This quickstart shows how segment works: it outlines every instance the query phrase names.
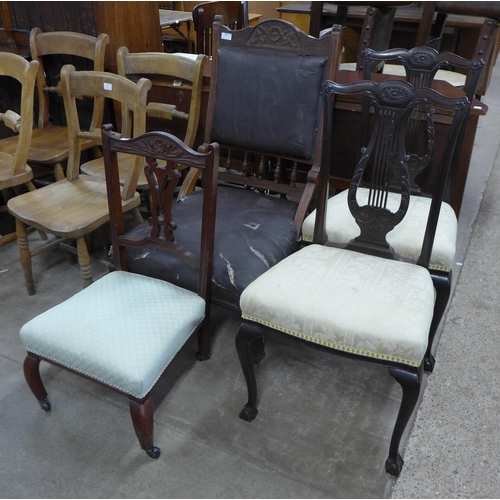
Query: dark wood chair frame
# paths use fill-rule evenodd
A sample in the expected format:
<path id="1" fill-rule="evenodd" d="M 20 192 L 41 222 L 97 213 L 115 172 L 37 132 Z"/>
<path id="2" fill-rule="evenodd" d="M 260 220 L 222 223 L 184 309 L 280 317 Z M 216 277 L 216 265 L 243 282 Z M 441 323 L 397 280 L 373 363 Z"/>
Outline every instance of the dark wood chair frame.
<path id="1" fill-rule="evenodd" d="M 119 270 L 127 270 L 126 247 L 135 246 L 155 245 L 168 251 L 178 253 L 180 257 L 199 269 L 199 288 L 198 293 L 206 302 L 205 318 L 198 331 L 198 360 L 208 360 L 211 355 L 209 326 L 210 313 L 211 276 L 213 257 L 213 245 L 217 189 L 218 154 L 219 148 L 215 143 L 206 148 L 206 153 L 198 153 L 185 146 L 178 138 L 164 132 L 151 132 L 132 139 L 124 139 L 113 134 L 111 125 L 105 125 L 102 130 L 103 153 L 106 161 L 106 177 L 110 214 L 111 239 L 113 246 L 113 268 Z M 118 152 L 145 156 L 147 177 L 150 182 L 152 197 L 154 201 L 152 214 L 149 220 L 151 225 L 151 236 L 142 241 L 127 238 L 121 203 L 119 174 L 117 156 Z M 202 169 L 205 194 L 202 242 L 199 255 L 187 252 L 175 238 L 176 225 L 172 218 L 171 206 L 174 192 L 181 175 L 176 168 L 179 163 L 184 163 L 190 167 Z M 144 398 L 138 399 L 115 388 L 111 387 L 129 398 L 130 412 L 134 428 L 141 447 L 151 458 L 158 458 L 161 450 L 153 444 L 153 413 L 152 388 Z M 51 406 L 40 375 L 39 366 L 42 359 L 107 387 L 109 386 L 93 378 L 83 375 L 55 362 L 28 351 L 24 364 L 24 372 L 27 383 L 44 411 L 51 411 Z M 156 160 L 165 160 L 167 165 L 159 167 Z"/>
<path id="2" fill-rule="evenodd" d="M 447 98 L 427 88 L 415 89 L 405 81 L 387 81 L 379 85 L 369 80 L 348 85 L 342 85 L 328 81 L 324 83 L 325 127 L 322 163 L 318 193 L 314 243 L 326 244 L 325 225 L 332 151 L 331 137 L 334 112 L 332 95 L 359 95 L 372 96 L 371 102 L 377 108 L 383 101 L 387 120 L 377 123 L 375 136 L 383 138 L 376 148 L 373 140 L 369 143 L 356 168 L 350 185 L 348 199 L 349 207 L 362 233 L 343 248 L 391 259 L 399 259 L 385 239 L 386 234 L 403 219 L 409 204 L 410 188 L 406 162 L 407 158 L 404 150 L 407 120 L 413 106 L 423 103 L 451 109 L 455 112 L 450 132 L 448 146 L 445 151 L 431 207 L 421 256 L 417 265 L 428 268 L 441 203 L 459 132 L 467 116 L 469 103 L 466 97 L 455 99 Z M 385 471 L 396 476 L 402 471 L 403 460 L 398 450 L 403 433 L 418 401 L 425 360 L 416 368 L 400 363 L 372 358 L 335 350 L 335 354 L 373 363 L 388 367 L 390 373 L 401 386 L 403 391 L 402 401 L 393 432 Z M 247 385 L 248 400 L 239 416 L 248 422 L 257 416 L 257 389 L 254 364 L 260 362 L 266 356 L 264 333 L 276 330 L 248 320 L 243 320 L 236 336 L 236 347 Z M 373 196 L 367 205 L 360 207 L 356 199 L 356 191 L 366 173 L 371 155 L 378 157 L 377 151 L 383 151 L 382 161 L 375 171 L 383 165 L 385 169 L 378 178 L 373 174 Z M 389 186 L 388 177 L 395 164 L 401 169 L 400 183 L 401 201 L 398 212 L 390 212 L 384 205 Z M 388 123 L 392 120 L 400 121 L 388 134 Z M 409 96 L 415 96 L 407 107 Z M 385 147 L 394 140 L 390 150 Z"/>

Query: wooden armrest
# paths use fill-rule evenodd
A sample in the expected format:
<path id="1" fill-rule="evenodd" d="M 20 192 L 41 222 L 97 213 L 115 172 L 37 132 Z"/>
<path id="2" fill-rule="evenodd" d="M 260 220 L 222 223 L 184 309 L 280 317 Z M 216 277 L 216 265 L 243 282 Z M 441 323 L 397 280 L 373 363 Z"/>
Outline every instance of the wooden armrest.
<path id="1" fill-rule="evenodd" d="M 18 133 L 20 129 L 21 123 L 21 116 L 12 110 L 9 110 L 4 113 L 0 113 L 0 120 L 4 122 L 6 126 L 15 132 Z"/>
<path id="2" fill-rule="evenodd" d="M 172 120 L 173 117 L 182 119 L 187 120 L 190 115 L 181 111 L 177 110 L 175 105 L 155 102 L 152 102 L 147 105 L 147 115 L 151 117 Z"/>

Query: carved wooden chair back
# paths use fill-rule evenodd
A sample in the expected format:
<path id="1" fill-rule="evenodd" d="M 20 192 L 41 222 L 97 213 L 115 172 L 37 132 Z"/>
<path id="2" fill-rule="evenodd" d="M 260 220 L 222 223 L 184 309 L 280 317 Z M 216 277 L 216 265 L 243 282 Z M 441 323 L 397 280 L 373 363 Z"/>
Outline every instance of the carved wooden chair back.
<path id="1" fill-rule="evenodd" d="M 79 69 L 83 68 L 98 71 L 104 71 L 104 60 L 105 52 L 109 39 L 108 35 L 102 34 L 96 37 L 75 32 L 62 31 L 45 33 L 39 28 L 33 28 L 30 35 L 30 48 L 32 59 L 39 62 L 36 84 L 38 107 L 37 127 L 33 130 L 31 145 L 28 155 L 28 163 L 47 166 L 52 170 L 57 181 L 65 177 L 64 166 L 67 159 L 69 147 L 67 137 L 66 118 L 63 103 L 60 97 L 61 91 L 59 80 L 62 66 L 69 61 L 77 62 Z M 98 116 L 103 112 L 97 107 L 100 103 L 84 99 L 78 104 L 82 114 L 86 115 L 85 121 L 95 125 Z M 82 142 L 82 150 L 92 149 L 96 145 L 89 139 Z M 9 151 L 15 146 L 12 142 L 5 146 Z"/>
<path id="2" fill-rule="evenodd" d="M 118 391 L 128 397 L 132 421 L 140 446 L 152 458 L 160 457 L 160 449 L 154 445 L 152 389 L 177 353 L 194 333 L 198 333 L 198 360 L 210 358 L 209 310 L 217 186 L 217 164 L 218 146 L 214 144 L 203 154 L 193 151 L 175 137 L 162 132 L 149 133 L 132 139 L 124 139 L 111 133 L 110 126 L 104 128 L 102 135 L 113 246 L 113 260 L 115 269 L 69 299 L 38 316 L 22 327 L 20 334 L 27 351 L 24 367 L 25 379 L 44 411 L 50 411 L 51 406 L 38 369 L 42 359 Z M 180 175 L 176 168 L 178 163 L 203 170 L 205 199 L 202 232 L 202 244 L 197 256 L 185 251 L 176 239 L 170 208 L 174 191 Z M 124 231 L 120 176 L 117 157 L 122 154 L 138 155 L 146 169 L 155 203 L 148 237 L 141 241 L 128 238 Z M 163 281 L 128 272 L 123 248 L 131 245 L 135 247 L 152 246 L 176 253 L 198 269 L 200 274 L 198 293 L 194 293 Z M 160 168 L 158 159 L 167 166 Z"/>
<path id="3" fill-rule="evenodd" d="M 484 95 L 491 75 L 491 69 L 495 63 L 495 49 L 500 23 L 500 9 L 498 2 L 478 1 L 472 3 L 464 2 L 431 1 L 423 3 L 422 17 L 417 35 L 416 46 L 426 45 L 441 51 L 442 40 L 448 15 L 484 18 L 476 43 L 469 55 L 470 59 L 480 58 L 485 62 L 486 68 L 480 80 L 477 92 L 478 97 Z"/>
<path id="4" fill-rule="evenodd" d="M 241 291 L 258 276 L 298 248 L 302 221 L 311 204 L 315 191 L 320 159 L 322 130 L 321 115 L 321 83 L 329 76 L 334 77 L 340 58 L 340 28 L 335 28 L 331 35 L 318 39 L 310 37 L 285 21 L 269 20 L 252 27 L 234 31 L 216 22 L 213 28 L 214 46 L 205 142 L 200 151 L 210 142 L 218 142 L 224 149 L 225 155 L 220 164 L 214 270 L 214 302 L 238 310 Z M 195 278 L 188 266 L 181 268 L 167 256 L 153 250 L 143 259 L 137 259 L 138 253 L 131 249 L 130 264 L 132 271 L 168 280 L 178 280 L 180 285 L 194 290 Z M 179 226 L 179 235 L 190 224 L 199 225 L 201 220 L 201 191 L 196 189 L 199 172 L 191 168 L 184 179 L 173 211 Z M 192 251 L 199 247 L 198 232 L 188 230 L 183 236 L 187 248 Z M 299 162 L 305 167 L 300 179 Z"/>
<path id="5" fill-rule="evenodd" d="M 86 237 L 109 220 L 109 215 L 104 179 L 83 175 L 79 171 L 83 141 L 90 140 L 95 144 L 101 143 L 100 128 L 86 129 L 81 123 L 76 102 L 82 95 L 96 98 L 102 101 L 98 108 L 103 109 L 105 99 L 116 101 L 120 104 L 124 120 L 133 120 L 133 131 L 139 135 L 145 132 L 145 116 L 147 93 L 151 86 L 151 81 L 142 78 L 137 84 L 121 76 L 105 72 L 87 71 L 76 71 L 73 65 L 67 65 L 62 68 L 61 84 L 67 116 L 67 128 L 69 151 L 66 178 L 9 200 L 8 209 L 15 216 L 21 260 L 27 289 L 30 295 L 35 293 L 31 262 L 32 255 L 62 245 L 65 250 L 77 252 L 84 287 L 92 283 L 92 276 L 89 251 Z M 143 166 L 141 158 L 133 155 L 122 155 L 119 160 L 129 168 L 122 168 L 123 189 L 121 193 L 122 207 L 123 211 L 133 210 L 137 222 L 143 222 L 138 210 L 141 196 L 135 191 L 140 172 Z M 27 225 L 56 236 L 56 238 L 43 247 L 30 251 L 26 234 Z M 95 119 L 95 126 L 100 127 L 102 122 L 102 116 Z M 65 243 L 76 239 L 77 249 Z M 102 157 L 92 161 L 105 161 Z"/>
<path id="6" fill-rule="evenodd" d="M 208 55 L 212 55 L 212 27 L 216 15 L 222 16 L 222 22 L 232 30 L 240 29 L 246 27 L 244 9 L 244 3 L 240 1 L 216 1 L 212 2 L 205 2 L 197 5 L 193 8 L 192 15 L 194 27 L 196 35 L 196 53 Z"/>
<path id="7" fill-rule="evenodd" d="M 362 53 L 364 79 L 370 80 L 372 76 L 370 69 L 374 62 L 397 62 L 407 81 L 416 88 L 421 87 L 431 88 L 435 78 L 439 78 L 439 71 L 451 68 L 459 68 L 467 71 L 463 91 L 471 103 L 474 98 L 484 66 L 484 61 L 480 59 L 469 60 L 452 53 L 440 53 L 431 47 L 416 47 L 409 50 L 403 49 L 391 49 L 386 51 L 378 52 L 368 49 Z M 407 153 L 411 155 L 409 165 L 410 181 L 412 192 L 419 195 L 422 191 L 416 178 L 427 168 L 432 155 L 431 149 L 435 143 L 435 131 L 432 114 L 417 106 L 412 114 L 407 133 Z M 422 116 L 427 116 L 428 122 L 426 133 L 427 139 L 424 143 L 423 150 L 418 151 L 418 142 L 422 142 L 420 138 L 420 124 Z M 444 201 L 450 202 L 452 181 L 454 176 L 452 167 Z M 455 163 L 460 155 L 460 148 L 457 148 Z M 396 68 L 393 63 L 391 69 Z M 466 133 L 464 128 L 461 134 Z M 367 119 L 366 113 L 363 120 Z"/>
<path id="8" fill-rule="evenodd" d="M 240 302 L 243 320 L 236 338 L 237 351 L 247 383 L 248 401 L 240 414 L 241 418 L 250 421 L 257 416 L 257 391 L 254 364 L 265 357 L 265 332 L 270 329 L 328 348 L 336 354 L 389 367 L 389 372 L 403 388 L 403 397 L 392 435 L 386 466 L 387 473 L 399 475 L 403 465 L 398 445 L 418 400 L 426 354 L 434 311 L 435 291 L 428 267 L 442 197 L 458 134 L 470 108 L 467 98 L 447 98 L 427 88 L 415 88 L 407 82 L 394 80 L 377 84 L 369 80 L 343 86 L 330 81 L 324 83 L 325 117 L 325 132 L 316 226 L 316 242 L 325 242 L 324 223 L 328 193 L 328 181 L 331 170 L 332 149 L 339 146 L 332 135 L 334 115 L 332 96 L 362 94 L 371 102 L 375 124 L 372 135 L 355 168 L 347 197 L 344 201 L 360 229 L 360 234 L 343 246 L 308 245 L 280 262 L 258 278 L 243 291 Z M 438 183 L 433 198 L 417 265 L 403 261 L 389 244 L 386 235 L 404 221 L 410 202 L 410 188 L 405 147 L 407 124 L 413 108 L 423 103 L 449 110 L 452 123 L 446 149 L 443 153 Z M 395 165 L 401 170 L 399 192 L 391 200 L 390 177 Z M 360 187 L 364 179 L 371 181 L 368 189 Z"/>
<path id="9" fill-rule="evenodd" d="M 181 138 L 186 145 L 193 149 L 197 133 L 201 108 L 201 96 L 204 66 L 207 58 L 201 54 L 194 58 L 185 56 L 181 54 L 170 54 L 157 52 L 130 53 L 126 47 L 120 47 L 117 52 L 117 69 L 119 75 L 136 81 L 142 77 L 148 78 L 154 83 L 146 110 L 147 118 L 151 118 L 156 130 L 163 129 L 168 132 L 173 120 L 185 122 L 185 135 Z M 167 87 L 178 90 L 191 96 L 187 112 L 178 109 L 176 104 L 171 104 L 164 101 L 163 94 L 158 94 L 157 100 L 162 99 L 160 103 L 153 101 L 156 82 L 161 90 Z M 148 190 L 148 185 L 144 173 L 141 173 L 137 187 L 141 190 Z M 93 175 L 105 176 L 103 168 L 100 172 L 92 171 Z M 131 136 L 128 130 L 127 137 Z"/>
<path id="10" fill-rule="evenodd" d="M 29 189 L 35 189 L 31 182 L 33 173 L 27 162 L 28 151 L 31 140 L 33 119 L 33 110 L 35 81 L 38 64 L 36 61 L 27 62 L 22 56 L 7 52 L 0 52 L 0 77 L 10 80 L 9 87 L 13 87 L 12 83 L 16 81 L 21 87 L 20 103 L 17 111 L 4 109 L 0 110 L 0 122 L 10 129 L 14 135 L 10 138 L 0 139 L 0 192 L 7 197 L 7 190 L 24 185 Z M 15 232 L 0 236 L 0 246 L 15 239 Z M 12 142 L 12 139 L 17 143 L 13 153 L 4 150 L 3 142 Z M 7 206 L 1 206 L 0 211 L 5 212 Z"/>

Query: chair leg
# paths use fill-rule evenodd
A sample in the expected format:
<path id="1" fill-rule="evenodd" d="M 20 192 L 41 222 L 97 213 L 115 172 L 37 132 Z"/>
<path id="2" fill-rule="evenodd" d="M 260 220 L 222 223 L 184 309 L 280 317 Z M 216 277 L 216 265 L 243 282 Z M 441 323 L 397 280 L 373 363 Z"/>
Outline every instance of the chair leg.
<path id="1" fill-rule="evenodd" d="M 129 404 L 131 416 L 135 432 L 139 441 L 141 448 L 152 458 L 158 458 L 160 455 L 160 449 L 153 445 L 153 429 L 154 425 L 153 412 L 153 406 L 152 399 L 149 395 L 144 401 L 140 402 L 131 398 L 129 400 Z"/>
<path id="2" fill-rule="evenodd" d="M 389 372 L 401 386 L 403 390 L 403 394 L 400 408 L 391 439 L 389 454 L 386 464 L 386 472 L 398 477 L 403 467 L 404 462 L 399 452 L 399 445 L 407 424 L 417 404 L 420 392 L 420 369 L 418 373 L 413 373 L 403 370 L 390 367 Z"/>
<path id="3" fill-rule="evenodd" d="M 27 229 L 24 223 L 16 218 L 16 229 L 20 259 L 28 295 L 35 295 L 35 290 L 32 269 L 31 254 L 29 247 L 27 235 Z"/>
<path id="4" fill-rule="evenodd" d="M 30 389 L 37 399 L 42 409 L 47 412 L 51 410 L 51 405 L 47 398 L 47 393 L 40 376 L 39 367 L 41 359 L 33 354 L 29 353 L 25 359 L 23 369 L 24 367 L 24 375 Z"/>
<path id="5" fill-rule="evenodd" d="M 238 355 L 243 372 L 246 381 L 248 393 L 248 401 L 240 413 L 239 417 L 249 422 L 253 420 L 257 415 L 258 411 L 256 407 L 257 397 L 257 390 L 254 363 L 263 359 L 265 355 L 264 348 L 264 334 L 261 328 L 246 323 L 242 323 L 239 328 L 235 341 Z"/>
<path id="6" fill-rule="evenodd" d="M 66 177 L 61 163 L 58 163 L 54 164 L 54 170 L 55 180 L 58 181 L 65 179 Z"/>
<path id="7" fill-rule="evenodd" d="M 204 323 L 198 330 L 198 351 L 196 357 L 199 361 L 203 361 L 208 360 L 211 356 L 211 337 L 209 325 L 208 318 L 205 318 Z"/>
<path id="8" fill-rule="evenodd" d="M 433 282 L 436 292 L 436 298 L 433 316 L 429 334 L 428 346 L 424 358 L 424 370 L 427 372 L 432 373 L 435 365 L 435 359 L 432 353 L 433 342 L 438 328 L 447 306 L 451 291 L 451 271 L 448 273 L 433 272 L 432 277 Z"/>
<path id="9" fill-rule="evenodd" d="M 82 236 L 77 239 L 77 244 L 78 260 L 80 267 L 80 272 L 83 279 L 83 287 L 85 288 L 93 282 L 91 269 L 90 262 L 90 257 L 86 241 L 86 237 Z"/>

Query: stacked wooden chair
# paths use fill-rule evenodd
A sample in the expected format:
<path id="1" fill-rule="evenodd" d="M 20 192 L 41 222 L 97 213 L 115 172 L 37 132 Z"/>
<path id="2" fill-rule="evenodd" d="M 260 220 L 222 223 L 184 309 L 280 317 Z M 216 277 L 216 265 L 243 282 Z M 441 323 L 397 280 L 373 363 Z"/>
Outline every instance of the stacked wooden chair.
<path id="1" fill-rule="evenodd" d="M 21 87 L 19 114 L 12 110 L 1 110 L 0 121 L 15 134 L 8 138 L 0 139 L 0 191 L 6 201 L 13 190 L 20 194 L 22 188 L 31 191 L 35 189 L 32 183 L 33 173 L 31 168 L 27 163 L 28 151 L 31 140 L 33 119 L 33 109 L 35 81 L 38 65 L 36 61 L 27 62 L 22 56 L 6 52 L 0 52 L 0 76 L 12 80 L 10 85 L 13 89 L 12 81 L 17 81 Z M 0 236 L 0 246 L 12 241 L 16 238 L 15 232 Z M 6 143 L 10 145 L 16 145 L 13 149 L 4 147 Z M 0 207 L 0 212 L 6 212 L 6 205 Z"/>
<path id="2" fill-rule="evenodd" d="M 427 88 L 415 88 L 407 82 L 389 80 L 379 84 L 367 80 L 344 86 L 326 81 L 324 88 L 326 130 L 319 188 L 314 242 L 286 258 L 258 278 L 243 291 L 240 303 L 243 321 L 237 333 L 236 346 L 248 388 L 248 400 L 239 417 L 249 421 L 257 416 L 257 388 L 254 364 L 262 361 L 265 355 L 265 334 L 269 331 L 277 331 L 327 349 L 336 354 L 385 366 L 402 387 L 403 397 L 392 436 L 385 468 L 388 473 L 398 476 L 404 463 L 399 450 L 401 437 L 418 401 L 434 313 L 435 289 L 429 266 L 444 190 L 460 131 L 469 110 L 468 98 L 447 98 Z M 430 108 L 440 107 L 449 111 L 451 123 L 445 149 L 432 155 L 437 155 L 438 175 L 417 263 L 406 261 L 390 244 L 385 236 L 407 218 L 411 198 L 406 143 L 407 131 L 414 107 L 423 105 Z M 369 138 L 356 165 L 345 202 L 361 233 L 343 245 L 326 245 L 325 219 L 329 174 L 336 169 L 332 162 L 334 148 L 341 146 L 332 134 L 333 95 L 358 95 L 372 110 Z M 391 182 L 395 168 L 399 171 L 397 190 Z M 424 116 L 420 126 L 426 127 L 427 122 Z M 361 188 L 366 185 L 369 189 L 364 193 Z"/>

